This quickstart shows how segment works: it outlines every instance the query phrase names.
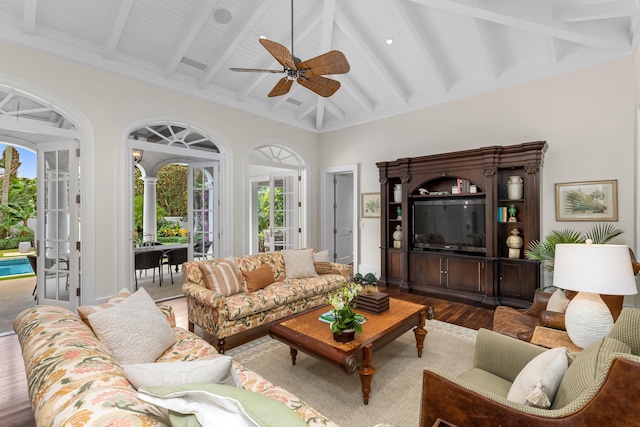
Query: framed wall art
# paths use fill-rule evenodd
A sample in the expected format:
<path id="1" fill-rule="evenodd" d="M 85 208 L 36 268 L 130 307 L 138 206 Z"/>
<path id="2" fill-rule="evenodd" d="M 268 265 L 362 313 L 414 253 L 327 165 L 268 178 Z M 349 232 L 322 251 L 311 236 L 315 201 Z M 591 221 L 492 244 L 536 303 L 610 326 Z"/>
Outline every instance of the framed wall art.
<path id="1" fill-rule="evenodd" d="M 380 216 L 381 206 L 380 193 L 361 193 L 361 218 L 379 218 Z"/>
<path id="2" fill-rule="evenodd" d="M 617 194 L 617 180 L 606 180 L 604 181 L 594 181 L 567 183 L 556 183 L 556 221 L 618 221 Z"/>

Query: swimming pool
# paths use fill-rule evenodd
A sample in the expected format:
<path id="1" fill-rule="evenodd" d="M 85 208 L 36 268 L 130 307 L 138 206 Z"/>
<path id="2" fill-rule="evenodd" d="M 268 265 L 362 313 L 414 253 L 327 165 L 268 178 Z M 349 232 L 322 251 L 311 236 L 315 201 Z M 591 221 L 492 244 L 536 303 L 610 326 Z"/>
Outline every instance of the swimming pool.
<path id="1" fill-rule="evenodd" d="M 18 276 L 22 275 L 33 274 L 34 272 L 28 260 L 25 256 L 24 258 L 8 259 L 0 259 L 0 278 L 10 276 Z"/>

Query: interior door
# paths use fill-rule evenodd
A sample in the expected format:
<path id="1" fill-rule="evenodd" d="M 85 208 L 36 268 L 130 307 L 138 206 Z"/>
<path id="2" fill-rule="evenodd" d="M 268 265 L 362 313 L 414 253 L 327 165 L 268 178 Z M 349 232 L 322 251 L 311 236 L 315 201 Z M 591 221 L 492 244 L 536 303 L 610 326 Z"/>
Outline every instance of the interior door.
<path id="1" fill-rule="evenodd" d="M 353 260 L 353 197 L 353 174 L 336 174 L 334 177 L 334 214 L 334 262 L 345 264 L 350 264 Z"/>
<path id="2" fill-rule="evenodd" d="M 37 237 L 36 241 L 37 259 L 37 289 L 38 303 L 56 305 L 72 310 L 77 306 L 80 283 L 80 229 L 79 158 L 78 141 L 64 141 L 60 142 L 39 144 L 37 158 L 38 167 L 37 210 Z"/>
<path id="3" fill-rule="evenodd" d="M 190 252 L 189 259 L 204 259 L 218 257 L 220 250 L 219 245 L 220 239 L 219 220 L 216 209 L 219 203 L 219 185 L 218 180 L 219 164 L 216 160 L 211 162 L 195 163 L 189 163 L 188 186 L 189 190 L 188 219 L 190 226 Z"/>
<path id="4" fill-rule="evenodd" d="M 300 231 L 298 227 L 300 210 L 299 207 L 299 175 L 298 171 L 278 171 L 270 174 L 270 237 L 269 250 L 274 251 L 286 249 L 291 249 L 299 247 L 300 237 Z"/>

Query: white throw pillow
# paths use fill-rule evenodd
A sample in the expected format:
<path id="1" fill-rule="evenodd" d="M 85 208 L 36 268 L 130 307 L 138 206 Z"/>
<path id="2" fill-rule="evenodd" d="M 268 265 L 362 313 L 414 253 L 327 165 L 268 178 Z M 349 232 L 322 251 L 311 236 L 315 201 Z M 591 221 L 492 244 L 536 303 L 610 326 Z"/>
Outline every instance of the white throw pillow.
<path id="1" fill-rule="evenodd" d="M 566 312 L 566 309 L 570 301 L 565 294 L 561 289 L 557 289 L 551 296 L 548 301 L 546 309 L 549 311 L 562 313 Z"/>
<path id="2" fill-rule="evenodd" d="M 329 250 L 323 250 L 325 251 L 318 252 L 313 254 L 314 263 L 315 262 L 330 262 L 329 254 Z"/>
<path id="3" fill-rule="evenodd" d="M 568 362 L 567 351 L 565 347 L 561 347 L 548 350 L 537 356 L 528 363 L 517 376 L 512 385 L 508 394 L 507 399 L 517 403 L 544 408 L 548 408 L 553 401 L 563 377 L 568 368 Z"/>
<path id="4" fill-rule="evenodd" d="M 285 250 L 281 251 L 284 258 L 285 271 L 287 279 L 316 277 L 317 273 L 315 269 L 313 253 L 313 249 L 300 249 L 298 250 Z"/>
<path id="5" fill-rule="evenodd" d="M 242 387 L 231 357 L 221 355 L 212 359 L 193 361 L 167 362 L 124 365 L 125 375 L 131 384 L 137 389 L 144 386 L 148 387 L 157 386 L 175 386 L 193 383 L 206 383 L 223 384 L 238 387 Z"/>
<path id="6" fill-rule="evenodd" d="M 95 312 L 88 316 L 91 327 L 100 341 L 107 345 L 116 359 L 121 364 L 131 364 L 153 362 L 168 348 L 176 342 L 176 337 L 165 317 L 144 288 L 141 288 L 122 302 L 107 310 Z"/>

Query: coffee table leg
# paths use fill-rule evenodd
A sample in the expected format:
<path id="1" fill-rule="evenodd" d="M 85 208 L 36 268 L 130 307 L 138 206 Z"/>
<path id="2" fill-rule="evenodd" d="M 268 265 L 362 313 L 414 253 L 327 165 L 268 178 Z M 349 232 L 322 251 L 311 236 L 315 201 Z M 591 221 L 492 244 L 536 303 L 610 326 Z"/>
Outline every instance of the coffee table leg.
<path id="1" fill-rule="evenodd" d="M 298 351 L 295 348 L 291 347 L 290 348 L 290 354 L 292 362 L 292 365 L 295 365 L 296 363 L 296 359 Z"/>
<path id="2" fill-rule="evenodd" d="M 368 405 L 369 397 L 371 390 L 371 383 L 375 372 L 375 368 L 371 364 L 373 360 L 373 347 L 371 343 L 364 348 L 364 358 L 359 370 L 359 374 L 361 382 L 361 388 L 363 396 L 364 405 Z"/>
<path id="3" fill-rule="evenodd" d="M 424 328 L 425 322 L 425 313 L 424 311 L 420 313 L 420 318 L 418 326 L 413 330 L 415 335 L 417 352 L 418 352 L 418 357 L 422 358 L 422 353 L 424 346 L 424 342 L 427 332 Z"/>

